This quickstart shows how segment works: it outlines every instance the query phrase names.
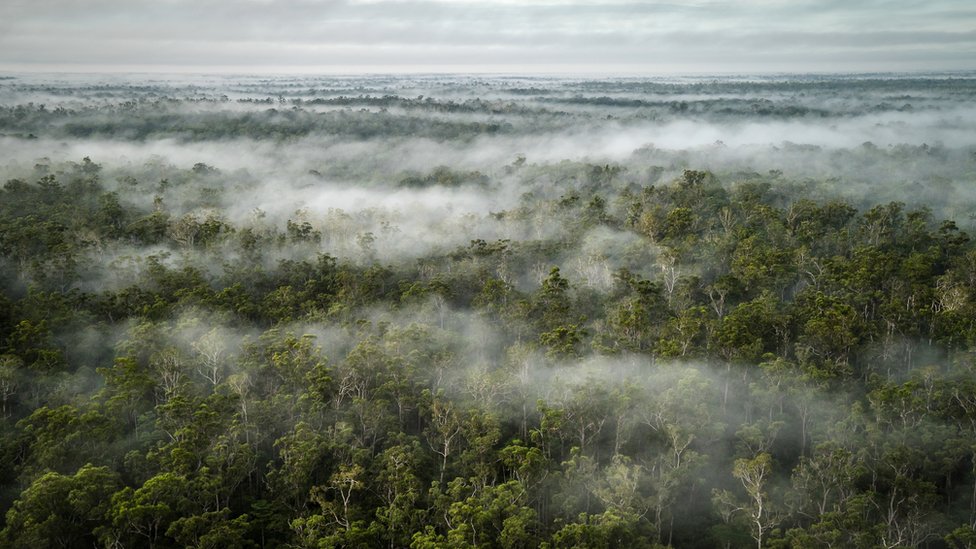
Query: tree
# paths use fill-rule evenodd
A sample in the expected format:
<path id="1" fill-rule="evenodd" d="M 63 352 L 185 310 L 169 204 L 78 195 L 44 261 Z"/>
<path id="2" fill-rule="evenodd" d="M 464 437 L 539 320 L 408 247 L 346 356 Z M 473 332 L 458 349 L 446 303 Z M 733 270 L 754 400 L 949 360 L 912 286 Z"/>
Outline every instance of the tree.
<path id="1" fill-rule="evenodd" d="M 425 391 L 424 397 L 429 403 L 429 425 L 424 434 L 432 451 L 440 457 L 439 483 L 443 485 L 449 457 L 457 453 L 460 444 L 463 425 L 461 416 L 457 411 L 453 402 L 444 397 L 442 393 L 433 396 L 429 391 Z"/>
<path id="2" fill-rule="evenodd" d="M 90 546 L 97 543 L 93 532 L 104 527 L 111 497 L 120 484 L 118 475 L 106 467 L 96 467 L 87 463 L 72 475 L 49 472 L 36 478 L 20 495 L 6 514 L 6 525 L 0 533 L 0 541 L 5 546 L 13 548 L 54 547 L 75 547 Z"/>
<path id="3" fill-rule="evenodd" d="M 21 374 L 22 361 L 13 355 L 0 355 L 0 418 L 5 419 L 10 417 L 14 403 L 14 398 L 20 388 L 22 381 L 22 372 Z"/>
<path id="4" fill-rule="evenodd" d="M 636 517 L 609 510 L 603 513 L 595 515 L 581 514 L 572 522 L 566 524 L 552 534 L 551 539 L 539 546 L 545 549 L 576 549 L 580 548 L 609 549 L 620 547 L 628 547 L 638 549 L 651 549 L 656 546 L 650 541 L 651 537 L 644 532 Z"/>
<path id="5" fill-rule="evenodd" d="M 746 519 L 757 547 L 761 549 L 772 528 L 778 523 L 777 513 L 767 492 L 767 488 L 772 472 L 772 456 L 767 453 L 761 453 L 752 458 L 740 458 L 735 461 L 732 473 L 734 477 L 740 481 L 746 493 L 747 498 L 744 502 L 737 500 L 729 491 L 714 491 L 714 503 L 723 515 L 734 516 L 741 513 Z"/>
<path id="6" fill-rule="evenodd" d="M 103 529 L 100 537 L 106 542 L 133 539 L 143 540 L 151 548 L 162 540 L 171 524 L 191 507 L 187 495 L 192 492 L 187 478 L 173 473 L 161 473 L 146 481 L 139 489 L 125 488 L 112 496 L 108 512 L 112 527 Z"/>
<path id="7" fill-rule="evenodd" d="M 379 457 L 378 464 L 381 468 L 375 479 L 383 506 L 376 508 L 376 520 L 384 527 L 384 535 L 391 548 L 408 546 L 413 532 L 420 532 L 423 519 L 422 511 L 419 507 L 422 495 L 422 484 L 418 475 L 423 455 L 419 441 L 415 439 L 405 439 L 400 443 L 386 449 Z"/>
<path id="8" fill-rule="evenodd" d="M 267 474 L 267 479 L 277 497 L 294 512 L 300 512 L 307 508 L 309 490 L 316 484 L 320 476 L 321 461 L 325 458 L 327 440 L 306 422 L 299 422 L 289 433 L 275 441 L 274 445 L 278 450 L 278 462 Z"/>
<path id="9" fill-rule="evenodd" d="M 467 548 L 482 547 L 510 549 L 536 547 L 539 543 L 538 533 L 540 528 L 535 511 L 525 505 L 526 494 L 517 481 L 510 481 L 496 486 L 488 486 L 467 497 L 462 496 L 465 486 L 459 483 L 454 485 L 450 491 L 456 500 L 449 507 L 447 520 L 450 526 L 445 536 L 439 535 L 430 528 L 415 534 L 411 546 L 416 548 L 437 547 L 452 547 Z"/>
<path id="10" fill-rule="evenodd" d="M 256 546 L 247 537 L 250 526 L 247 515 L 243 515 L 230 519 L 230 509 L 225 508 L 218 511 L 206 512 L 200 515 L 179 518 L 172 523 L 167 530 L 166 535 L 173 539 L 183 547 L 198 549 L 217 549 L 229 547 L 251 548 Z"/>

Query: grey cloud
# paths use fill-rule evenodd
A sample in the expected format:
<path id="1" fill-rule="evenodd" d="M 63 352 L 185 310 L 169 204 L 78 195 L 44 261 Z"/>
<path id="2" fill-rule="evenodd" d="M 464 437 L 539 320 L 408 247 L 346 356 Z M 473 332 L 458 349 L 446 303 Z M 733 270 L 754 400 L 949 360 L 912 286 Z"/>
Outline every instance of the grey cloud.
<path id="1" fill-rule="evenodd" d="M 954 2 L 872 1 L 867 2 L 750 0 L 745 2 L 709 1 L 688 3 L 654 2 L 505 2 L 413 0 L 400 1 L 308 0 L 232 2 L 221 0 L 155 2 L 108 0 L 91 2 L 51 1 L 38 4 L 15 0 L 0 6 L 0 67 L 28 68 L 32 65 L 169 66 L 257 67 L 283 65 L 311 67 L 333 65 L 353 67 L 424 65 L 484 67 L 488 66 L 549 65 L 556 67 L 626 65 L 697 72 L 720 70 L 732 63 L 735 70 L 784 70 L 780 53 L 787 51 L 798 56 L 793 71 L 820 70 L 831 63 L 860 70 L 909 70 L 924 62 L 936 62 L 939 68 L 969 69 L 976 54 L 975 9 Z M 878 50 L 897 49 L 880 56 Z"/>

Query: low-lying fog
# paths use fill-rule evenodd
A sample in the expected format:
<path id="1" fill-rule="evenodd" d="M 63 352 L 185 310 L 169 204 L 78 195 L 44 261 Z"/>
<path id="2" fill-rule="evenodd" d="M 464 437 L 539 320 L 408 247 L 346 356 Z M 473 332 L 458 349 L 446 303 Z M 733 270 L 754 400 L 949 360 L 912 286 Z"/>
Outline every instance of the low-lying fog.
<path id="1" fill-rule="evenodd" d="M 726 186 L 755 174 L 781 173 L 783 180 L 806 182 L 822 196 L 834 194 L 864 205 L 894 200 L 928 205 L 937 214 L 967 226 L 976 171 L 976 82 L 968 75 L 618 80 L 485 77 L 303 77 L 16 75 L 0 81 L 0 180 L 37 178 L 36 165 L 57 166 L 87 157 L 102 167 L 101 180 L 127 202 L 150 208 L 161 201 L 171 215 L 204 215 L 215 207 L 234 224 L 260 222 L 279 227 L 300 216 L 320 229 L 332 223 L 324 241 L 328 252 L 340 255 L 362 251 L 354 239 L 366 233 L 381 234 L 373 250 L 383 260 L 403 260 L 453 248 L 474 239 L 543 239 L 553 236 L 545 219 L 498 222 L 491 214 L 516 209 L 525 193 L 556 199 L 579 188 L 581 165 L 614 166 L 614 176 L 603 183 L 612 192 L 671 180 L 685 169 L 710 170 Z M 349 217 L 341 231 L 334 222 L 339 211 Z"/>

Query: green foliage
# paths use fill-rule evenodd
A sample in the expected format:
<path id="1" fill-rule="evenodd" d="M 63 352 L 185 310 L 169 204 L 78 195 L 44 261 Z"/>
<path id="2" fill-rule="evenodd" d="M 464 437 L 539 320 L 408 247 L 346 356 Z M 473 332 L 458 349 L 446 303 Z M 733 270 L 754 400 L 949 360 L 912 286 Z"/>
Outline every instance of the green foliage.
<path id="1" fill-rule="evenodd" d="M 96 467 L 88 463 L 69 476 L 50 472 L 36 478 L 23 492 L 6 514 L 5 526 L 0 535 L 4 545 L 13 548 L 52 547 L 84 547 L 96 543 L 95 533 L 107 524 L 111 506 L 112 494 L 119 489 L 119 476 L 105 467 Z"/>
<path id="2" fill-rule="evenodd" d="M 615 160 L 540 161 L 534 148 L 494 167 L 451 160 L 469 148 L 490 159 L 498 145 L 484 136 L 521 133 L 520 143 L 582 125 L 601 134 L 694 116 L 706 119 L 826 117 L 793 92 L 838 92 L 836 81 L 690 83 L 573 81 L 549 88 L 513 88 L 515 80 L 485 80 L 496 100 L 470 98 L 461 84 L 443 82 L 444 97 L 401 98 L 393 81 L 328 80 L 355 93 L 283 85 L 281 98 L 255 98 L 242 83 L 234 108 L 196 88 L 114 104 L 119 88 L 92 86 L 71 109 L 0 105 L 0 131 L 17 151 L 21 134 L 32 133 L 51 143 L 80 138 L 163 139 L 192 158 L 177 167 L 158 157 L 139 162 L 10 160 L 0 204 L 0 547 L 499 547 L 971 547 L 976 540 L 976 244 L 969 238 L 971 201 L 949 204 L 971 178 L 972 151 L 958 146 L 870 146 L 817 150 L 825 175 L 799 177 L 810 146 L 783 142 L 756 162 L 763 174 L 729 162 L 732 151 L 719 142 L 697 150 L 668 151 L 648 145 Z M 303 156 L 299 173 L 260 174 L 195 160 L 199 142 L 230 137 L 288 157 L 306 136 L 324 152 Z M 976 97 L 968 79 L 950 85 L 938 79 L 852 80 L 845 85 L 874 97 L 907 97 L 903 87 Z M 340 211 L 332 201 L 336 180 L 383 200 Z M 445 158 L 413 172 L 401 154 L 422 156 L 428 146 Z M 740 97 L 746 90 L 791 97 L 795 103 Z M 253 195 L 269 210 L 241 211 L 241 197 Z M 828 179 L 833 168 L 859 177 Z M 903 112 L 880 104 L 872 112 Z"/>

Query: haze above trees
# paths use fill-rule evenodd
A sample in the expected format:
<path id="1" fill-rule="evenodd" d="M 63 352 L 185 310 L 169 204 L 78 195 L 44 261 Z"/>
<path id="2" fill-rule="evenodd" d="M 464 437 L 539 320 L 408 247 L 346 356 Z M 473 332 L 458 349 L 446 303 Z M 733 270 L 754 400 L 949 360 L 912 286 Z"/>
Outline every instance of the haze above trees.
<path id="1" fill-rule="evenodd" d="M 976 208 L 976 81 L 969 75 L 816 77 L 660 80 L 589 80 L 476 77 L 263 78 L 18 76 L 0 81 L 0 543 L 13 547 L 971 547 L 976 541 L 976 247 L 971 238 Z"/>

